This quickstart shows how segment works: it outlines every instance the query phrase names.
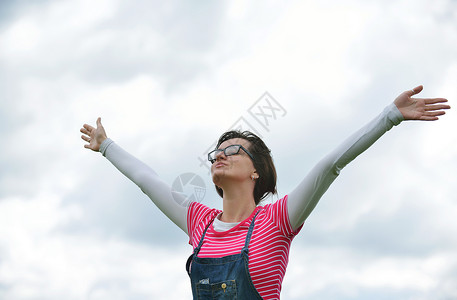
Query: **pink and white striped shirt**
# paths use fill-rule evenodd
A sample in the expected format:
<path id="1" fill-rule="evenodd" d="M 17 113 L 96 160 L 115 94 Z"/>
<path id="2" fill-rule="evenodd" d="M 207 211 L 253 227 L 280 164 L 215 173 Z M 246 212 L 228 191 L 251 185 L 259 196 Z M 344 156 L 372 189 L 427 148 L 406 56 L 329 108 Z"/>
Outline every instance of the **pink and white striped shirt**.
<path id="1" fill-rule="evenodd" d="M 287 196 L 271 204 L 256 208 L 249 218 L 229 230 L 222 232 L 215 231 L 212 225 L 208 229 L 201 249 L 198 255 L 200 257 L 221 257 L 240 253 L 244 245 L 249 226 L 256 212 L 261 209 L 256 218 L 252 236 L 249 246 L 249 269 L 253 284 L 263 299 L 279 299 L 282 283 L 288 262 L 290 245 L 294 237 L 300 231 L 301 227 L 294 231 L 290 224 L 287 209 Z M 187 219 L 189 234 L 189 242 L 193 248 L 197 247 L 203 233 L 209 222 L 215 218 L 222 210 L 213 209 L 199 203 L 194 202 L 189 206 Z"/>

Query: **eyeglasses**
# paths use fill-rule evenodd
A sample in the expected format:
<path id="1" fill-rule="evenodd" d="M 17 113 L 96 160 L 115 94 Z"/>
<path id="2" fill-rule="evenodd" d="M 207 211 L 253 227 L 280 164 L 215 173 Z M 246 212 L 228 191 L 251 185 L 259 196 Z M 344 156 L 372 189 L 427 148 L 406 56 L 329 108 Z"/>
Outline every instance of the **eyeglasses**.
<path id="1" fill-rule="evenodd" d="M 216 160 L 217 157 L 219 153 L 224 152 L 225 156 L 229 156 L 239 154 L 240 149 L 244 149 L 243 150 L 253 161 L 254 159 L 251 153 L 245 148 L 241 145 L 231 145 L 223 149 L 216 149 L 208 153 L 208 160 L 213 164 Z"/>

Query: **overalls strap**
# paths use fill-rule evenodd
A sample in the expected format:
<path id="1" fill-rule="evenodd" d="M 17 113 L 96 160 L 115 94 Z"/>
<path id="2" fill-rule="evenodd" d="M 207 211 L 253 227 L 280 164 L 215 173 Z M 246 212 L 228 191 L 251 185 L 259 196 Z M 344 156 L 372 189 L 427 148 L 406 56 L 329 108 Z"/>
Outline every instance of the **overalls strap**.
<path id="1" fill-rule="evenodd" d="M 260 211 L 260 208 L 256 213 L 252 220 L 248 230 L 248 232 L 245 240 L 245 244 L 242 250 L 248 252 L 248 248 L 251 238 L 254 227 L 255 220 L 257 216 Z"/>
<path id="2" fill-rule="evenodd" d="M 214 221 L 214 217 L 208 224 L 205 229 L 200 240 L 198 245 L 194 250 L 194 255 L 197 255 L 199 252 L 203 244 L 204 238 L 208 229 L 213 222 Z"/>

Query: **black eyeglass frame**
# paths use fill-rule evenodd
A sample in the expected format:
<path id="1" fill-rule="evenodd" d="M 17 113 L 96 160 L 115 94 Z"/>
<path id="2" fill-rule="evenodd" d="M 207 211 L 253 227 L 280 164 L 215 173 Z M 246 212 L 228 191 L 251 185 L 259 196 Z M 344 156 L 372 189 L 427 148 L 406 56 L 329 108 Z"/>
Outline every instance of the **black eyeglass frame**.
<path id="1" fill-rule="evenodd" d="M 216 160 L 217 159 L 211 159 L 211 154 L 212 154 L 216 152 L 217 153 L 213 156 L 216 157 L 218 153 L 223 152 L 225 156 L 229 156 L 239 154 L 240 149 L 241 149 L 250 157 L 252 161 L 254 161 L 254 157 L 253 156 L 246 148 L 239 144 L 233 144 L 235 145 L 230 145 L 223 149 L 216 149 L 208 153 L 208 159 L 213 165 Z M 231 147 L 238 147 L 238 149 L 235 153 L 229 154 L 226 153 L 226 150 Z"/>

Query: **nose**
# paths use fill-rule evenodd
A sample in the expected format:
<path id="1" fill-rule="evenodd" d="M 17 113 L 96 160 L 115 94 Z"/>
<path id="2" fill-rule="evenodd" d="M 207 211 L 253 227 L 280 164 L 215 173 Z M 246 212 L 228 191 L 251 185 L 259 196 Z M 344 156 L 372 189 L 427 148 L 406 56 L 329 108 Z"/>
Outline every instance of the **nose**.
<path id="1" fill-rule="evenodd" d="M 220 151 L 220 152 L 216 154 L 216 161 L 218 161 L 222 159 L 226 159 L 226 155 L 225 155 L 224 151 Z"/>

